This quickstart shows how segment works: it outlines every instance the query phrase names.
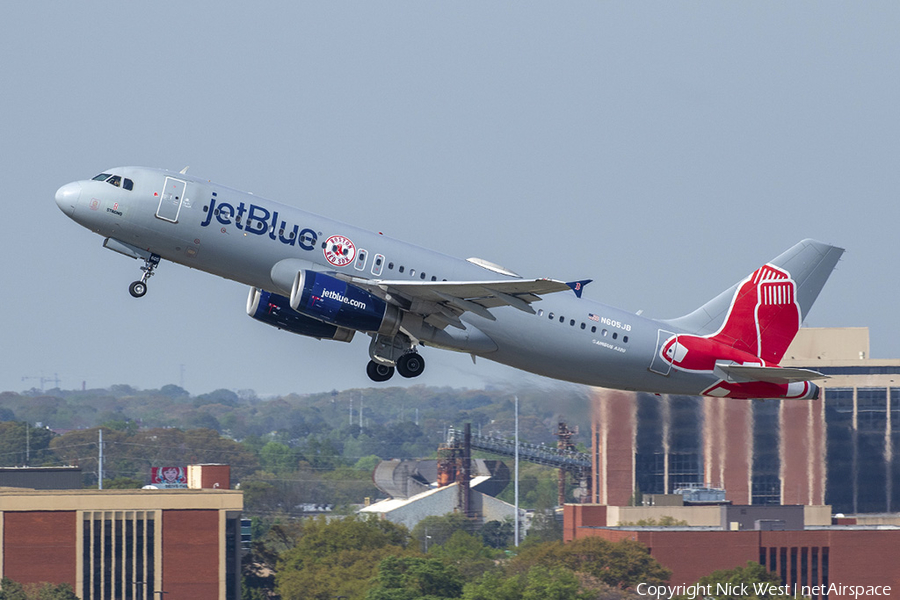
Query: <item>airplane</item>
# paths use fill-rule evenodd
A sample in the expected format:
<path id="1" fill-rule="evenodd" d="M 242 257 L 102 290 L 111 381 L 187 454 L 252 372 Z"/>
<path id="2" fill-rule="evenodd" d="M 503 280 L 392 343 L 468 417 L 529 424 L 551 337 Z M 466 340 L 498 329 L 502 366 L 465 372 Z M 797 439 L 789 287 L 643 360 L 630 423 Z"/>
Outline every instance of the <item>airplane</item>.
<path id="1" fill-rule="evenodd" d="M 653 393 L 737 398 L 817 399 L 820 390 L 812 381 L 826 377 L 815 371 L 778 365 L 844 250 L 809 238 L 801 241 L 691 313 L 675 319 L 652 319 L 581 297 L 588 280 L 565 282 L 553 279 L 526 278 L 482 258 L 459 259 L 186 174 L 154 168 L 122 167 L 107 170 L 91 179 L 68 183 L 55 192 L 56 203 L 66 216 L 104 238 L 103 247 L 143 262 L 141 277 L 129 286 L 130 295 L 140 299 L 147 291 L 147 283 L 163 259 L 249 285 L 247 312 L 254 319 L 294 334 L 348 343 L 358 331 L 369 336 L 367 374 L 375 382 L 389 381 L 395 371 L 407 379 L 421 375 L 426 365 L 419 347 L 432 347 L 466 353 L 547 377 L 592 386 Z"/>

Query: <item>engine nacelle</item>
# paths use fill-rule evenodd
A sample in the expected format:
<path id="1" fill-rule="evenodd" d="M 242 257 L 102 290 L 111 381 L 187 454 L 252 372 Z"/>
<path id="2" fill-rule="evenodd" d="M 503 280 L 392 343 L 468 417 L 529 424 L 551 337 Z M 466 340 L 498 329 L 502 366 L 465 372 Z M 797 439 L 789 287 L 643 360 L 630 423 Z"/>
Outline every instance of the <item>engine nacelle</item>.
<path id="1" fill-rule="evenodd" d="M 317 338 L 348 342 L 353 338 L 355 330 L 343 328 L 301 314 L 291 309 L 289 298 L 255 288 L 251 288 L 247 303 L 247 313 L 254 319 L 281 329 L 301 335 Z"/>
<path id="2" fill-rule="evenodd" d="M 291 292 L 290 307 L 302 314 L 340 327 L 392 336 L 396 334 L 399 329 L 401 313 L 397 307 L 389 304 L 380 298 L 361 288 L 324 273 L 308 270 L 301 270 L 295 277 Z"/>

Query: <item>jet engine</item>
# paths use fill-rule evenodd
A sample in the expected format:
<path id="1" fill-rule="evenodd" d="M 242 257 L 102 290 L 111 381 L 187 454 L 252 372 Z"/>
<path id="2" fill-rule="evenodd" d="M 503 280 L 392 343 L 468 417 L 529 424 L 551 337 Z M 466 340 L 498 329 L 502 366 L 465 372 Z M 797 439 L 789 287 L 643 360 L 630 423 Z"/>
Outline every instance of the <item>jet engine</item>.
<path id="1" fill-rule="evenodd" d="M 305 315 L 340 327 L 392 336 L 396 334 L 399 329 L 401 314 L 399 309 L 364 289 L 324 273 L 308 270 L 301 270 L 296 275 L 292 286 L 290 305 L 294 310 Z"/>
<path id="2" fill-rule="evenodd" d="M 317 338 L 348 342 L 353 338 L 354 330 L 340 327 L 300 314 L 292 309 L 288 298 L 253 287 L 250 291 L 247 303 L 247 313 L 254 319 L 281 329 L 301 335 Z"/>

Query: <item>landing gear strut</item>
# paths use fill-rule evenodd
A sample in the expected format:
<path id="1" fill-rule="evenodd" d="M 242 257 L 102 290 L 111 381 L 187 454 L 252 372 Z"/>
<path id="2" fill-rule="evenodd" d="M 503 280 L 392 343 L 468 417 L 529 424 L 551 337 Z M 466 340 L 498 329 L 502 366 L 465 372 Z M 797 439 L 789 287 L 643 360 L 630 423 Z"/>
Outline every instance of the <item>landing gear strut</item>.
<path id="1" fill-rule="evenodd" d="M 132 296 L 136 298 L 139 298 L 145 295 L 147 291 L 147 281 L 153 274 L 154 269 L 158 266 L 161 257 L 156 254 L 152 254 L 146 259 L 143 267 L 141 267 L 143 274 L 139 280 L 131 283 L 129 287 L 129 291 Z"/>
<path id="2" fill-rule="evenodd" d="M 380 382 L 386 381 L 391 378 L 396 370 L 400 375 L 406 378 L 412 378 L 421 375 L 425 367 L 425 360 L 415 351 L 418 341 L 404 334 L 391 336 L 379 334 L 369 334 L 373 337 L 369 347 L 369 355 L 371 359 L 367 366 L 367 374 L 373 381 Z"/>

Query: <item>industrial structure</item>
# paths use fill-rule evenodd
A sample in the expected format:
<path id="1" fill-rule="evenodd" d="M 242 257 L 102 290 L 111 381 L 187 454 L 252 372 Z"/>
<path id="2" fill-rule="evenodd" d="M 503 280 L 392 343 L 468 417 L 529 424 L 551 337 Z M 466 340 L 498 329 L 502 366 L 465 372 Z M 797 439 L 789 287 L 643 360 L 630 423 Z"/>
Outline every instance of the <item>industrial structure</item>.
<path id="1" fill-rule="evenodd" d="M 471 426 L 467 422 L 463 432 L 451 431 L 447 442 L 438 448 L 438 460 L 398 460 L 382 461 L 376 468 L 373 478 L 377 487 L 391 497 L 360 509 L 361 514 L 375 514 L 411 529 L 423 518 L 451 513 L 461 514 L 475 522 L 501 521 L 515 518 L 515 507 L 494 497 L 505 488 L 509 481 L 509 470 L 502 462 L 471 458 L 472 439 Z"/>
<path id="2" fill-rule="evenodd" d="M 591 468 L 591 455 L 576 450 L 572 438 L 578 432 L 569 428 L 565 422 L 559 421 L 556 434 L 558 441 L 557 448 L 521 442 L 518 445 L 518 455 L 520 460 L 551 467 L 559 470 L 558 505 L 564 504 L 567 475 L 571 475 L 576 487 L 574 495 L 583 502 L 589 502 L 592 477 Z M 498 455 L 512 458 L 516 456 L 516 443 L 510 439 L 472 434 L 468 438 L 472 448 Z M 450 443 L 456 440 L 452 429 L 450 435 Z"/>

